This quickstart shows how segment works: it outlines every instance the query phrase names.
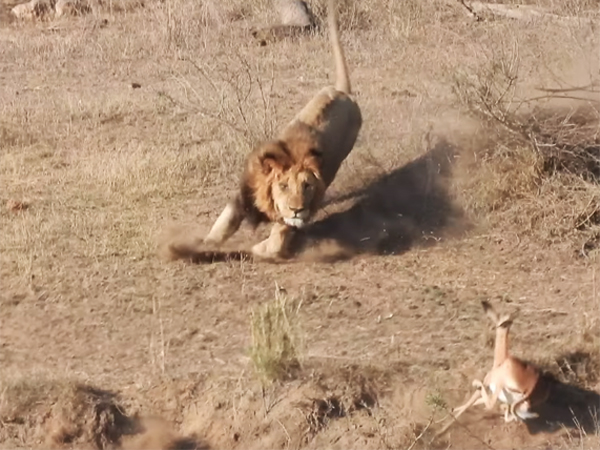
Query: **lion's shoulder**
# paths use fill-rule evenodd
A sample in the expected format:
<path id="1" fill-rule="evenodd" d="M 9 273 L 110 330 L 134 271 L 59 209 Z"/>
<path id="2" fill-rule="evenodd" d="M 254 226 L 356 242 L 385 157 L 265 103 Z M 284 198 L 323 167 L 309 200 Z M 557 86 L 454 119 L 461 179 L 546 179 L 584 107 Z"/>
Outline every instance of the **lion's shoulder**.
<path id="1" fill-rule="evenodd" d="M 319 152 L 318 169 L 322 179 L 327 186 L 333 181 L 342 162 L 352 150 L 362 124 L 362 116 L 359 106 L 349 95 L 330 86 L 322 89 L 294 118 L 281 133 L 280 139 L 290 142 L 297 149 L 298 157 L 304 157 L 308 150 L 315 149 Z"/>

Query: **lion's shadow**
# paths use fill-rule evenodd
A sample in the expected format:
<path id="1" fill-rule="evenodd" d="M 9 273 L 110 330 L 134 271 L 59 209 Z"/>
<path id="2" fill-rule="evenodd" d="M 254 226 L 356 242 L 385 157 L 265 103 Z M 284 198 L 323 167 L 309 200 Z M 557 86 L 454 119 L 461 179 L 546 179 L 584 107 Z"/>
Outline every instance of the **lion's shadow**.
<path id="1" fill-rule="evenodd" d="M 547 401 L 534 410 L 539 414 L 538 418 L 527 420 L 525 423 L 530 434 L 536 434 L 542 432 L 553 432 L 565 429 L 571 429 L 583 434 L 600 434 L 600 395 L 596 392 L 554 380 L 551 384 L 550 393 Z"/>
<path id="2" fill-rule="evenodd" d="M 460 229 L 465 227 L 464 215 L 461 209 L 454 204 L 448 189 L 457 149 L 445 141 L 441 141 L 419 158 L 377 179 L 366 186 L 344 195 L 344 199 L 358 198 L 349 209 L 332 214 L 320 220 L 310 224 L 297 234 L 294 251 L 298 252 L 316 246 L 321 242 L 334 242 L 352 254 L 365 253 L 388 254 L 396 254 L 404 252 L 415 245 L 426 245 L 436 242 L 443 231 L 459 229 L 455 226 L 461 224 Z"/>

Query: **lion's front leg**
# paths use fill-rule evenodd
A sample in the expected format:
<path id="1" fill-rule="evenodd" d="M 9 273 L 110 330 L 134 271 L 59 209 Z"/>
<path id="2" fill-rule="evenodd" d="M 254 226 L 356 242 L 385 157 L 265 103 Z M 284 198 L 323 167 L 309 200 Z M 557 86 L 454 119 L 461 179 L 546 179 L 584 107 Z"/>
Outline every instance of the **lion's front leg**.
<path id="1" fill-rule="evenodd" d="M 243 208 L 240 199 L 236 197 L 228 203 L 215 222 L 206 238 L 204 240 L 205 243 L 217 244 L 221 244 L 233 235 L 239 228 L 244 218 Z"/>
<path id="2" fill-rule="evenodd" d="M 268 238 L 252 247 L 252 252 L 254 256 L 261 258 L 268 259 L 280 257 L 286 257 L 288 253 L 290 243 L 294 229 L 285 224 L 275 223 L 272 228 Z"/>

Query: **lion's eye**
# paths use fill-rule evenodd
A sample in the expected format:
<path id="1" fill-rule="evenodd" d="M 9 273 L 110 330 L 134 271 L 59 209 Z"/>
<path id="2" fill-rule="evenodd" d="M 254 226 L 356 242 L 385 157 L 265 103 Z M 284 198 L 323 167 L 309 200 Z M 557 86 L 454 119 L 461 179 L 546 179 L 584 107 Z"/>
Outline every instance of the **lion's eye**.
<path id="1" fill-rule="evenodd" d="M 279 187 L 281 191 L 286 191 L 288 188 L 288 184 L 286 183 L 279 183 Z"/>
<path id="2" fill-rule="evenodd" d="M 303 190 L 306 191 L 310 191 L 312 189 L 312 185 L 308 183 L 303 183 Z"/>

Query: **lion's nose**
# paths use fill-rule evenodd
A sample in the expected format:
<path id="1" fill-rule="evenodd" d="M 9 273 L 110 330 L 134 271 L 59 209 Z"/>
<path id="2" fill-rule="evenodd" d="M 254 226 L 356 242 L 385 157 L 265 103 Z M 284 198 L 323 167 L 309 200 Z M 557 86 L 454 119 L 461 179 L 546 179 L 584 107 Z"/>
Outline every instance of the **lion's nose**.
<path id="1" fill-rule="evenodd" d="M 305 208 L 301 206 L 299 207 L 290 207 L 290 210 L 296 215 L 297 215 L 302 212 L 303 212 Z"/>

